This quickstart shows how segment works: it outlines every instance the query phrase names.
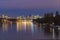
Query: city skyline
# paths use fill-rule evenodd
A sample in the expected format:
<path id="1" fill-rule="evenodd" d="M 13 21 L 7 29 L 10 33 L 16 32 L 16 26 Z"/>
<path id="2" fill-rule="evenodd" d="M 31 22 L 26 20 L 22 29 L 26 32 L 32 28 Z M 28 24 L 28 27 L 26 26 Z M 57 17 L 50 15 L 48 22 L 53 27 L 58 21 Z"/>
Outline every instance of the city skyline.
<path id="1" fill-rule="evenodd" d="M 60 15 L 60 10 L 50 9 L 0 9 L 0 15 L 4 15 L 3 14 L 5 15 L 17 17 L 15 16 L 21 16 L 25 15 L 23 16 L 33 15 L 37 15 L 44 16 L 45 13 L 51 13 L 52 12 L 55 16 L 56 11 L 58 11 Z"/>

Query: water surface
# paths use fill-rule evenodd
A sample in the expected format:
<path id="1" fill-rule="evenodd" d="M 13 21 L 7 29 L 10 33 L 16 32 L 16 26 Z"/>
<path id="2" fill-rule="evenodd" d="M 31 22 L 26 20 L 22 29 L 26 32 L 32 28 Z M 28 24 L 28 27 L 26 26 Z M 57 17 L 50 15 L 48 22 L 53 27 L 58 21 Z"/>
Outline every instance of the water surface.
<path id="1" fill-rule="evenodd" d="M 45 31 L 43 30 L 42 26 L 39 27 L 38 25 L 32 24 L 34 23 L 30 20 L 19 20 L 15 23 L 10 22 L 6 22 L 0 23 L 0 40 L 34 40 L 47 39 L 60 39 L 60 35 L 58 35 L 56 36 L 54 32 L 50 34 L 50 33 L 43 32 Z"/>

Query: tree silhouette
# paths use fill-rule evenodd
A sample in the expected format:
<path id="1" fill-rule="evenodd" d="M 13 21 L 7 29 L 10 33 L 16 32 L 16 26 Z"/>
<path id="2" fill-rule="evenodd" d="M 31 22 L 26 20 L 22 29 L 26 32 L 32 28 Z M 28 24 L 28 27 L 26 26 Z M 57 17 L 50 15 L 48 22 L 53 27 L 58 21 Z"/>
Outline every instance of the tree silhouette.
<path id="1" fill-rule="evenodd" d="M 58 11 L 57 10 L 55 16 L 56 14 L 55 19 L 54 21 L 55 25 L 60 25 L 60 16 Z"/>
<path id="2" fill-rule="evenodd" d="M 44 19 L 46 23 L 53 23 L 54 19 L 52 11 L 51 13 L 47 13 L 44 15 Z"/>

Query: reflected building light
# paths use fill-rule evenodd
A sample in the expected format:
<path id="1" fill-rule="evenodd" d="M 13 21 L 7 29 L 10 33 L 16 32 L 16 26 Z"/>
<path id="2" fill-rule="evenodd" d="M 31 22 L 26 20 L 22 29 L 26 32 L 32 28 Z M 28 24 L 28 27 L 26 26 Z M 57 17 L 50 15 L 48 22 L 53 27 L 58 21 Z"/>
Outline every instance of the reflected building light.
<path id="1" fill-rule="evenodd" d="M 26 20 L 23 20 L 21 24 L 22 30 L 26 29 L 24 28 L 26 24 Z"/>
<path id="2" fill-rule="evenodd" d="M 35 24 L 31 23 L 31 26 L 32 36 L 34 32 L 34 25 Z"/>
<path id="3" fill-rule="evenodd" d="M 55 39 L 54 28 L 53 29 L 53 39 Z"/>
<path id="4" fill-rule="evenodd" d="M 7 22 L 6 18 L 5 20 L 4 18 L 4 22 Z"/>
<path id="5" fill-rule="evenodd" d="M 31 21 L 29 20 L 21 20 L 16 22 L 17 24 L 17 32 L 21 30 L 25 30 L 26 33 L 26 28 L 30 29 L 31 27 Z"/>
<path id="6" fill-rule="evenodd" d="M 19 22 L 15 23 L 17 24 L 17 32 L 21 31 L 20 30 L 20 23 Z"/>
<path id="7" fill-rule="evenodd" d="M 17 32 L 22 31 L 20 30 L 24 30 L 24 22 L 25 21 L 21 20 L 16 22 L 17 24 Z"/>
<path id="8" fill-rule="evenodd" d="M 11 31 L 12 29 L 12 22 L 10 22 L 11 26 Z"/>
<path id="9" fill-rule="evenodd" d="M 3 23 L 2 25 L 3 29 L 3 33 L 4 32 L 8 30 L 8 23 Z"/>
<path id="10" fill-rule="evenodd" d="M 4 33 L 4 25 L 5 27 L 4 23 L 2 25 L 3 31 Z"/>
<path id="11" fill-rule="evenodd" d="M 26 26 L 27 26 L 29 30 L 31 26 L 31 21 L 29 20 L 26 21 Z"/>
<path id="12" fill-rule="evenodd" d="M 24 22 L 24 27 L 26 33 L 26 19 Z"/>

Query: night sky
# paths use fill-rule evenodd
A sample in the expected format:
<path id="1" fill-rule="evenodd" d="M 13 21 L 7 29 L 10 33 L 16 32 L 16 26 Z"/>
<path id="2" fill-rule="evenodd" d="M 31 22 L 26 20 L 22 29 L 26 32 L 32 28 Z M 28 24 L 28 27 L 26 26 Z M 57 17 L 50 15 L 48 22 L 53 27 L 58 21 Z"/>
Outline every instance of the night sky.
<path id="1" fill-rule="evenodd" d="M 57 9 L 59 12 L 60 8 L 60 0 L 0 0 L 0 15 L 4 14 L 12 16 L 14 15 L 15 16 L 24 15 L 28 15 L 33 14 L 34 15 L 38 14 L 43 15 L 45 11 L 46 12 L 51 12 L 49 11 L 55 12 Z M 25 9 L 26 9 L 26 10 L 25 11 Z"/>

